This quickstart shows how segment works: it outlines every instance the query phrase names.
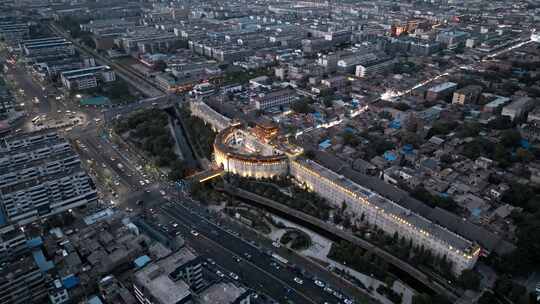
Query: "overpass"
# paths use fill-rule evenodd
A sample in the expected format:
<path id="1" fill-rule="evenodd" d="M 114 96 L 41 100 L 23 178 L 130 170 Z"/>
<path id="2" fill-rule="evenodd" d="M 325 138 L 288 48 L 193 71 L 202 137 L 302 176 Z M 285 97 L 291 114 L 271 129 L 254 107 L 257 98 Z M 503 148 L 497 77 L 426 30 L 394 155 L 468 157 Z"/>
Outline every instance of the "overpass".
<path id="1" fill-rule="evenodd" d="M 72 42 L 73 44 L 80 52 L 93 57 L 102 64 L 107 65 L 114 69 L 119 76 L 133 87 L 148 97 L 158 97 L 164 95 L 164 92 L 155 84 L 131 71 L 127 68 L 100 54 L 96 51 L 80 43 L 66 32 L 55 25 L 49 22 L 49 27 L 52 32 Z"/>
<path id="2" fill-rule="evenodd" d="M 230 184 L 225 183 L 224 190 L 228 193 L 235 196 L 252 201 L 258 204 L 277 211 L 282 212 L 302 222 L 307 222 L 324 231 L 358 246 L 373 253 L 398 269 L 406 273 L 419 282 L 436 293 L 444 295 L 454 302 L 458 297 L 456 293 L 443 279 L 430 277 L 410 264 L 400 259 L 388 252 L 362 239 L 344 231 L 313 216 L 307 214 L 251 192 L 231 186 Z"/>
<path id="3" fill-rule="evenodd" d="M 143 99 L 129 104 L 110 108 L 105 110 L 103 113 L 103 117 L 106 122 L 109 122 L 115 119 L 118 115 L 123 116 L 128 115 L 132 112 L 139 110 L 152 108 L 165 109 L 169 108 L 182 101 L 183 100 L 181 97 L 173 95 L 161 95 L 161 96 Z"/>

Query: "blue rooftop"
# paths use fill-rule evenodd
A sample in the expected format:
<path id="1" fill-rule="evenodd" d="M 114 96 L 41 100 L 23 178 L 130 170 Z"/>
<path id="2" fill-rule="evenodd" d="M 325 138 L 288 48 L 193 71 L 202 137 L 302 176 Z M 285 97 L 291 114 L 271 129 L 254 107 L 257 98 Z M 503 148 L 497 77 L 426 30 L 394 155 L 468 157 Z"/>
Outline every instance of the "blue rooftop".
<path id="1" fill-rule="evenodd" d="M 481 213 L 481 209 L 479 208 L 475 208 L 471 210 L 471 214 L 475 217 L 479 217 Z"/>
<path id="2" fill-rule="evenodd" d="M 320 143 L 319 144 L 319 148 L 322 149 L 326 149 L 332 145 L 330 139 L 327 139 L 325 140 Z"/>
<path id="3" fill-rule="evenodd" d="M 386 151 L 383 155 L 384 158 L 388 161 L 395 161 L 397 158 L 396 154 L 394 152 L 390 151 Z"/>
<path id="4" fill-rule="evenodd" d="M 88 300 L 88 304 L 103 304 L 103 303 L 98 296 L 93 296 Z"/>
<path id="5" fill-rule="evenodd" d="M 73 274 L 70 275 L 63 278 L 62 279 L 62 283 L 65 288 L 70 289 L 76 286 L 80 283 L 80 279 Z"/>
<path id="6" fill-rule="evenodd" d="M 144 255 L 139 257 L 134 260 L 134 263 L 137 268 L 141 268 L 145 266 L 145 265 L 151 261 L 150 257 L 146 256 L 148 255 Z"/>
<path id="7" fill-rule="evenodd" d="M 40 237 L 35 237 L 37 238 L 33 238 L 26 241 L 26 244 L 28 248 L 33 248 L 40 247 L 43 243 L 42 238 Z"/>
<path id="8" fill-rule="evenodd" d="M 2 226 L 6 224 L 6 222 L 4 214 L 1 209 L 0 207 L 0 226 Z"/>
<path id="9" fill-rule="evenodd" d="M 52 261 L 47 261 L 41 249 L 38 250 L 34 250 L 32 253 L 34 260 L 35 261 L 37 266 L 39 267 L 41 272 L 46 272 L 51 269 L 55 267 Z"/>
<path id="10" fill-rule="evenodd" d="M 391 128 L 396 129 L 400 129 L 401 127 L 401 122 L 399 120 L 395 120 L 393 121 L 389 124 L 390 129 Z"/>

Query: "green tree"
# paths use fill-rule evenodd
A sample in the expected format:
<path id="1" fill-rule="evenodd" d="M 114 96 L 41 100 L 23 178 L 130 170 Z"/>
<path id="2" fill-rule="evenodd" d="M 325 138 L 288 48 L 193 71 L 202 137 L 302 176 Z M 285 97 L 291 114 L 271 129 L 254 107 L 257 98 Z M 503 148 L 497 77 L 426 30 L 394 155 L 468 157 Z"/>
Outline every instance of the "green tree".
<path id="1" fill-rule="evenodd" d="M 463 270 L 458 279 L 458 282 L 463 288 L 471 290 L 478 290 L 481 280 L 481 275 L 473 270 L 469 269 L 465 269 L 467 270 Z"/>
<path id="2" fill-rule="evenodd" d="M 312 107 L 309 104 L 306 100 L 302 100 L 300 101 L 294 102 L 291 107 L 295 112 L 300 113 L 306 114 L 308 113 L 312 113 L 313 111 Z"/>
<path id="3" fill-rule="evenodd" d="M 493 293 L 489 291 L 484 291 L 480 298 L 478 299 L 477 304 L 494 304 L 498 303 L 498 301 Z"/>
<path id="4" fill-rule="evenodd" d="M 412 299 L 412 304 L 434 304 L 433 300 L 430 295 L 423 293 L 419 294 L 415 294 Z"/>
<path id="5" fill-rule="evenodd" d="M 164 72 L 167 67 L 167 63 L 163 60 L 159 60 L 155 62 L 153 66 L 153 69 L 156 71 Z"/>
<path id="6" fill-rule="evenodd" d="M 521 138 L 519 131 L 515 129 L 510 129 L 512 130 L 506 130 L 501 133 L 501 142 L 505 147 L 510 148 L 519 145 Z"/>

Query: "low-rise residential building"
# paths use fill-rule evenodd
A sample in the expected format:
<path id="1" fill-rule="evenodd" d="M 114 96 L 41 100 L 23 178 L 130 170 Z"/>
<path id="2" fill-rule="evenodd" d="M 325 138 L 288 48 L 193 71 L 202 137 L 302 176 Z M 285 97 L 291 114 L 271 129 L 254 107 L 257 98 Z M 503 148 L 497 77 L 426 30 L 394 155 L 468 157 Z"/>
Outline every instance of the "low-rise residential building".
<path id="1" fill-rule="evenodd" d="M 252 102 L 257 110 L 264 110 L 273 107 L 277 107 L 285 105 L 288 105 L 298 99 L 298 97 L 294 90 L 288 89 L 284 89 L 280 90 L 274 91 L 267 93 L 262 93 L 252 98 Z"/>
<path id="2" fill-rule="evenodd" d="M 22 23 L 8 22 L 4 24 L 0 24 L 0 35 L 8 44 L 15 45 L 24 39 L 28 38 L 30 26 L 26 23 Z"/>
<path id="3" fill-rule="evenodd" d="M 49 38 L 42 38 L 38 39 L 26 40 L 21 42 L 21 48 L 25 56 L 35 61 L 39 61 L 50 58 L 54 58 L 69 57 L 75 55 L 75 49 L 72 43 L 64 38 L 58 37 L 51 37 Z"/>
<path id="4" fill-rule="evenodd" d="M 476 102 L 479 96 L 482 91 L 482 87 L 477 85 L 470 85 L 465 87 L 454 92 L 452 102 L 453 104 L 457 104 L 462 105 Z"/>
<path id="5" fill-rule="evenodd" d="M 179 304 L 190 303 L 193 298 L 188 281 L 192 281 L 191 274 L 191 270 L 187 276 L 185 270 L 193 268 L 186 266 L 192 263 L 199 264 L 196 268 L 200 270 L 200 262 L 193 262 L 198 259 L 186 246 L 178 251 L 168 256 L 153 262 L 149 263 L 135 272 L 133 286 L 136 298 L 142 303 L 169 304 Z M 194 271 L 194 278 L 198 278 L 200 271 Z"/>
<path id="6" fill-rule="evenodd" d="M 95 66 L 97 67 L 92 67 L 68 71 L 62 72 L 61 77 L 62 84 L 69 90 L 81 90 L 93 88 L 98 87 L 101 83 L 105 83 L 112 82 L 116 80 L 116 74 L 110 67 L 106 66 Z"/>
<path id="7" fill-rule="evenodd" d="M 437 101 L 435 100 L 446 98 L 446 97 L 451 95 L 456 89 L 457 88 L 457 84 L 452 82 L 446 82 L 432 87 L 427 90 L 426 96 L 426 100 L 429 101 Z"/>
<path id="8" fill-rule="evenodd" d="M 534 99 L 527 97 L 517 97 L 510 103 L 502 108 L 501 115 L 507 117 L 512 121 L 521 119 L 531 110 L 534 108 L 535 104 Z"/>
<path id="9" fill-rule="evenodd" d="M 381 74 L 387 71 L 391 70 L 395 63 L 394 59 L 384 58 L 386 59 L 381 59 L 367 64 L 361 65 L 356 66 L 356 71 L 355 75 L 360 78 L 366 78 Z"/>

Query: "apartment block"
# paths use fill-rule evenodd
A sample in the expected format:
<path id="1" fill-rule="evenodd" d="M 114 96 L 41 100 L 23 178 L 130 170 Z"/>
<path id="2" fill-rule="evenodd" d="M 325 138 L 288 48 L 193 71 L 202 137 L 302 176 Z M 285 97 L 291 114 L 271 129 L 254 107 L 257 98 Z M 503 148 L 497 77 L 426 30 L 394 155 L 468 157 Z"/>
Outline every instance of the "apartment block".
<path id="1" fill-rule="evenodd" d="M 92 67 L 68 71 L 63 72 L 59 75 L 61 75 L 61 80 L 64 86 L 65 87 L 70 90 L 81 90 L 93 88 L 98 87 L 101 83 L 105 83 L 112 82 L 116 80 L 116 74 L 110 67 L 106 66 L 95 66 L 97 67 Z"/>
<path id="2" fill-rule="evenodd" d="M 48 38 L 34 39 L 30 40 L 26 40 L 21 42 L 21 49 L 24 55 L 36 61 L 40 61 L 46 59 L 58 58 L 65 57 L 69 57 L 75 55 L 75 49 L 72 42 L 60 37 L 50 37 Z"/>
<path id="3" fill-rule="evenodd" d="M 68 142 L 54 133 L 33 133 L 4 139 L 0 146 L 0 203 L 6 222 L 14 224 L 25 224 L 79 207 L 97 201 L 97 192 L 92 181 L 81 166 L 81 161 Z"/>
<path id="4" fill-rule="evenodd" d="M 298 97 L 293 90 L 289 89 L 283 89 L 285 90 L 280 90 L 267 93 L 262 93 L 252 98 L 252 100 L 257 110 L 264 110 L 273 107 L 278 107 L 283 105 L 287 105 L 298 99 Z"/>
<path id="5" fill-rule="evenodd" d="M 392 69 L 395 63 L 395 59 L 381 59 L 367 64 L 361 65 L 356 66 L 356 76 L 360 78 L 366 78 L 381 74 L 386 72 Z"/>
<path id="6" fill-rule="evenodd" d="M 7 22 L 5 23 L 0 23 L 0 35 L 7 43 L 12 44 L 16 44 L 28 37 L 29 33 L 29 26 L 25 23 L 21 23 Z"/>

